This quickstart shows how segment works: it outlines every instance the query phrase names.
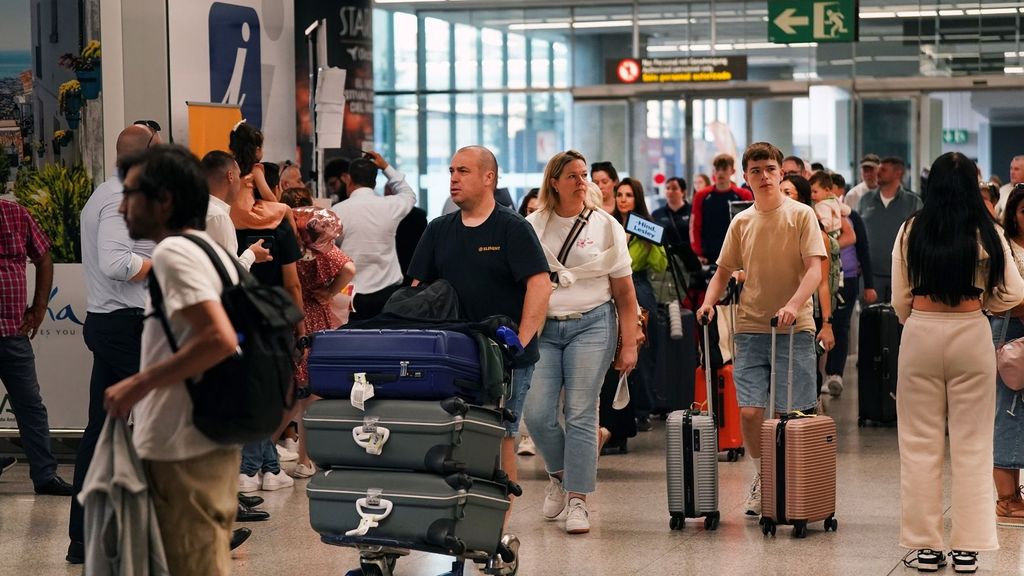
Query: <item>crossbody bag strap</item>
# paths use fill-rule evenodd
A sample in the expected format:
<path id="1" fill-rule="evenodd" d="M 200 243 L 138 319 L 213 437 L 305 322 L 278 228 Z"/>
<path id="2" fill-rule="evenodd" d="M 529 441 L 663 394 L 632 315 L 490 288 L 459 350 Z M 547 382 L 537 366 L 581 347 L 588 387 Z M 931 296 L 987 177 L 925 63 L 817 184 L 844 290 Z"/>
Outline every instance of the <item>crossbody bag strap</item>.
<path id="1" fill-rule="evenodd" d="M 1012 310 L 1007 312 L 1003 318 L 1003 324 L 1000 333 L 999 344 L 995 346 L 997 350 L 1004 345 L 1009 325 L 1012 320 Z"/>
<path id="2" fill-rule="evenodd" d="M 591 208 L 585 208 L 577 217 L 564 242 L 559 251 L 557 258 L 558 262 L 564 266 L 572 247 L 579 237 L 593 212 Z M 557 273 L 551 272 L 550 274 L 552 282 L 557 282 Z"/>

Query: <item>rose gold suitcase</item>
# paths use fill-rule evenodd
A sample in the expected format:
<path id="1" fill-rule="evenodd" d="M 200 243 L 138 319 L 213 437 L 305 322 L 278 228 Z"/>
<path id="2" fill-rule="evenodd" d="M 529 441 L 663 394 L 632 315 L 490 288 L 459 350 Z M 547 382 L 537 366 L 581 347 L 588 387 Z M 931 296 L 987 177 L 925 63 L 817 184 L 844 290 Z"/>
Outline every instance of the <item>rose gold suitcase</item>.
<path id="1" fill-rule="evenodd" d="M 836 530 L 838 524 L 835 518 L 837 453 L 836 426 L 833 418 L 792 412 L 792 383 L 793 329 L 790 327 L 787 413 L 778 418 L 774 416 L 776 385 L 776 344 L 777 320 L 772 318 L 771 361 L 769 419 L 763 423 L 761 432 L 762 452 L 761 465 L 762 533 L 775 536 L 777 525 L 793 525 L 795 537 L 806 538 L 808 523 L 824 521 L 825 531 Z"/>

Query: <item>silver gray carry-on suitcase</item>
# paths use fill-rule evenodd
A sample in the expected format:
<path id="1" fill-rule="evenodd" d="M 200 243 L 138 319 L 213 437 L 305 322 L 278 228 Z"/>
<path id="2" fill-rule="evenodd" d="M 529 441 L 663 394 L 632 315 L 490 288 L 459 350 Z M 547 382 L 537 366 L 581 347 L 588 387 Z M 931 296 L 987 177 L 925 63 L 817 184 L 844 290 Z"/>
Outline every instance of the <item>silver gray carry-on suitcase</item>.
<path id="1" fill-rule="evenodd" d="M 697 407 L 672 412 L 668 417 L 666 426 L 668 503 L 671 517 L 670 526 L 671 530 L 680 530 L 684 528 L 686 518 L 704 518 L 704 527 L 709 530 L 717 530 L 720 518 L 718 507 L 718 432 L 714 417 L 709 404 L 703 412 Z M 709 329 L 707 322 L 701 318 L 704 332 L 704 366 L 710 367 Z M 704 370 L 708 398 L 712 398 L 711 369 Z"/>
<path id="2" fill-rule="evenodd" d="M 463 472 L 475 477 L 491 479 L 498 467 L 501 442 L 505 432 L 503 411 L 472 406 L 462 399 L 454 397 L 443 401 L 377 400 L 367 404 L 365 410 L 359 410 L 346 400 L 321 400 L 311 405 L 304 416 L 308 450 L 311 458 L 322 470 L 337 467 L 400 469 L 446 475 Z"/>

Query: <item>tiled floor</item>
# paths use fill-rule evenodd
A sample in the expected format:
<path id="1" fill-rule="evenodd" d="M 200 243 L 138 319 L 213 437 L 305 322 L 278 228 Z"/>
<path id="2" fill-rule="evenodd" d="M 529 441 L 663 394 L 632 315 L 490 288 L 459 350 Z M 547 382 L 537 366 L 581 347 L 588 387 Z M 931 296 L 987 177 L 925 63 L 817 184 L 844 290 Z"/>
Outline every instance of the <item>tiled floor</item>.
<path id="1" fill-rule="evenodd" d="M 756 520 L 743 515 L 741 505 L 752 471 L 749 460 L 721 464 L 721 527 L 715 532 L 705 532 L 700 522 L 688 522 L 684 531 L 669 531 L 666 507 L 663 424 L 657 421 L 654 429 L 630 442 L 630 454 L 603 457 L 600 462 L 598 492 L 591 497 L 592 531 L 588 536 L 568 536 L 559 522 L 543 522 L 540 512 L 546 479 L 539 457 L 525 457 L 520 460 L 524 496 L 515 503 L 510 529 L 522 539 L 520 574 L 528 576 L 717 575 L 764 574 L 825 576 L 911 574 L 900 562 L 905 552 L 896 545 L 898 530 L 898 456 L 895 428 L 856 428 L 856 389 L 848 389 L 841 398 L 828 402 L 829 413 L 837 419 L 840 430 L 838 533 L 823 532 L 818 524 L 804 541 L 791 538 L 791 528 L 781 527 L 775 539 L 762 536 Z M 236 553 L 235 574 L 242 576 L 342 576 L 357 565 L 354 551 L 322 544 L 309 526 L 304 481 L 293 489 L 261 494 L 272 517 L 268 522 L 248 525 L 255 531 L 251 539 Z M 58 575 L 82 573 L 64 563 L 68 503 L 67 499 L 33 496 L 26 466 L 20 464 L 0 478 L 0 575 Z M 980 574 L 1024 574 L 1024 529 L 999 529 L 1002 550 L 980 556 Z M 397 576 L 430 576 L 448 570 L 450 559 L 416 553 L 398 562 Z M 70 480 L 71 467 L 61 466 L 61 475 Z"/>

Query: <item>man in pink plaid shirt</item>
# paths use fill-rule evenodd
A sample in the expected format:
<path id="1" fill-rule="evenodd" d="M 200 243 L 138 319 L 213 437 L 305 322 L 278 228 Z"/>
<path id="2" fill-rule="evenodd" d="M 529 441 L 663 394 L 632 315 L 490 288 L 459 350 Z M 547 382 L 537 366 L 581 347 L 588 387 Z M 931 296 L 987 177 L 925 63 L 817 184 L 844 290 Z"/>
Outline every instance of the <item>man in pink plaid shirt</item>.
<path id="1" fill-rule="evenodd" d="M 30 476 L 37 494 L 71 496 L 72 486 L 56 475 L 57 463 L 51 451 L 47 412 L 40 395 L 33 351 L 29 340 L 34 337 L 47 312 L 47 304 L 53 278 L 53 263 L 49 253 L 50 241 L 24 207 L 10 201 L 0 200 L 0 381 L 6 389 L 13 410 L 30 467 Z M 30 259 L 36 267 L 36 281 L 32 306 L 26 307 L 27 288 L 26 264 Z M 16 463 L 15 458 L 0 458 L 0 474 Z"/>

